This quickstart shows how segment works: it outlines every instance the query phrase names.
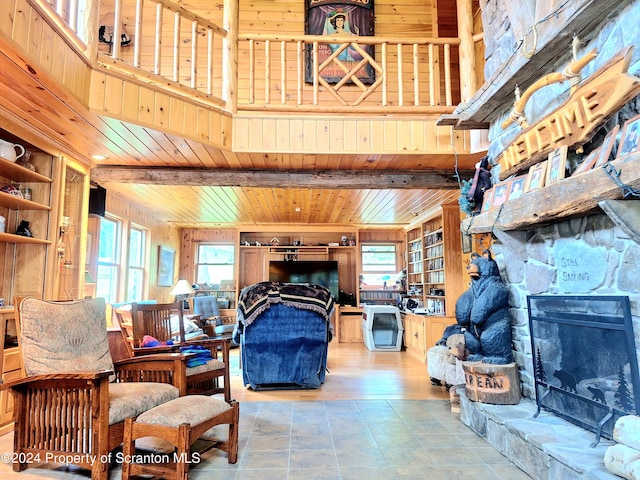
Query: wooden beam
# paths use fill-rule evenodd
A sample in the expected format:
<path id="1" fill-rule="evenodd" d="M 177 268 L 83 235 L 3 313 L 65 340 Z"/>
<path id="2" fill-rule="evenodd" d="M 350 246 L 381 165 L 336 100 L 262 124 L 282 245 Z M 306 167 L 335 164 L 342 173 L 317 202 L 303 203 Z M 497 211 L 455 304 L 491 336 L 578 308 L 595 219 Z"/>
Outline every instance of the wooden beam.
<path id="1" fill-rule="evenodd" d="M 622 200 L 624 191 L 606 172 L 604 168 L 600 167 L 576 176 L 563 179 L 553 184 L 524 194 L 520 197 L 479 215 L 464 219 L 461 226 L 462 232 L 475 234 L 492 232 L 496 229 L 504 231 L 521 230 L 528 230 L 567 219 L 601 212 L 601 202 L 608 200 Z M 619 180 L 626 186 L 636 190 L 640 189 L 640 154 L 635 153 L 609 162 L 619 173 Z"/>
<path id="2" fill-rule="evenodd" d="M 284 188 L 345 189 L 459 189 L 459 184 L 454 171 L 436 170 L 427 171 L 407 170 L 402 171 L 358 170 L 251 170 L 229 169 L 169 168 L 102 166 L 94 168 L 91 172 L 91 180 L 99 184 L 118 183 L 205 186 L 232 186 L 266 188 Z M 468 179 L 473 176 L 473 171 L 459 171 L 460 180 Z"/>

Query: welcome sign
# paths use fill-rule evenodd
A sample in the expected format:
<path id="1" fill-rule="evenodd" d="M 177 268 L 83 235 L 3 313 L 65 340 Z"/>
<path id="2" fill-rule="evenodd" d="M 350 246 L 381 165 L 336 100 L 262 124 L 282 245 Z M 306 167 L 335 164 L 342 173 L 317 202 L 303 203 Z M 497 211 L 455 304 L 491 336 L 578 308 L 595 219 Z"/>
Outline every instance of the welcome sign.
<path id="1" fill-rule="evenodd" d="M 588 141 L 592 133 L 624 105 L 640 92 L 640 78 L 626 73 L 631 59 L 632 47 L 627 47 L 613 57 L 610 61 L 578 87 L 564 104 L 535 124 L 524 129 L 497 159 L 500 169 L 500 179 L 503 180 L 547 158 L 550 152 L 560 147 L 581 145 Z"/>

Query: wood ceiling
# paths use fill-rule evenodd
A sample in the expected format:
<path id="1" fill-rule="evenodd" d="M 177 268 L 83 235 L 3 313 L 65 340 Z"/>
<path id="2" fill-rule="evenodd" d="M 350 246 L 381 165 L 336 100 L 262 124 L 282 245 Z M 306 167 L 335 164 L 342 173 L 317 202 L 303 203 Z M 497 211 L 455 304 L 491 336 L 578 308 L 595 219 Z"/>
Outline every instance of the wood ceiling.
<path id="1" fill-rule="evenodd" d="M 257 224 L 298 224 L 307 225 L 350 224 L 362 227 L 402 228 L 441 204 L 458 201 L 455 162 L 466 178 L 480 155 L 445 156 L 441 155 L 332 155 L 236 153 L 184 138 L 178 138 L 163 132 L 93 114 L 73 99 L 65 98 L 56 86 L 22 68 L 3 50 L 0 66 L 4 74 L 0 82 L 0 95 L 6 100 L 0 106 L 0 126 L 2 138 L 11 139 L 28 147 L 35 145 L 54 154 L 62 153 L 88 162 L 91 154 L 99 152 L 110 156 L 102 165 L 142 167 L 146 169 L 176 167 L 193 169 L 192 178 L 181 178 L 180 182 L 149 183 L 101 182 L 109 192 L 145 208 L 159 219 L 180 227 L 190 228 Z M 424 177 L 425 173 L 436 169 L 434 177 Z M 281 173 L 280 181 L 273 179 L 273 172 Z M 433 183 L 434 188 L 424 188 L 424 181 Z M 223 172 L 218 181 L 210 175 Z M 212 182 L 203 186 L 202 178 Z"/>
<path id="2" fill-rule="evenodd" d="M 442 204 L 456 202 L 459 194 L 456 170 L 467 179 L 481 154 L 455 156 L 403 154 L 355 155 L 246 153 L 223 150 L 207 143 L 174 136 L 165 132 L 95 114 L 74 98 L 66 94 L 57 83 L 40 75 L 7 43 L 1 42 L 0 64 L 3 74 L 0 78 L 0 130 L 0 138 L 11 139 L 28 147 L 34 145 L 55 155 L 64 154 L 93 165 L 90 155 L 101 152 L 109 157 L 100 166 L 139 167 L 148 173 L 160 169 L 165 176 L 144 181 L 144 174 L 117 181 L 109 180 L 105 173 L 93 175 L 108 192 L 144 208 L 160 220 L 185 228 L 252 225 L 296 224 L 309 226 L 349 224 L 365 228 L 403 228 Z"/>

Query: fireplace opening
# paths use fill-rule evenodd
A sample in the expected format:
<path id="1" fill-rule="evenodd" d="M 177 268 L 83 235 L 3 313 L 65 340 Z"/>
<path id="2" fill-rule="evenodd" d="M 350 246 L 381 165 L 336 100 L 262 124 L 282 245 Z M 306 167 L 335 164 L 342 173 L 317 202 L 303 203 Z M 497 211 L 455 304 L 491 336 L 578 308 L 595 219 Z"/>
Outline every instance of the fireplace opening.
<path id="1" fill-rule="evenodd" d="M 598 444 L 600 437 L 611 439 L 615 422 L 621 416 L 640 413 L 640 404 L 638 396 L 640 385 L 629 299 L 625 296 L 544 296 L 527 296 L 537 406 L 539 411 L 545 409 L 583 428 L 595 432 L 594 446 Z"/>

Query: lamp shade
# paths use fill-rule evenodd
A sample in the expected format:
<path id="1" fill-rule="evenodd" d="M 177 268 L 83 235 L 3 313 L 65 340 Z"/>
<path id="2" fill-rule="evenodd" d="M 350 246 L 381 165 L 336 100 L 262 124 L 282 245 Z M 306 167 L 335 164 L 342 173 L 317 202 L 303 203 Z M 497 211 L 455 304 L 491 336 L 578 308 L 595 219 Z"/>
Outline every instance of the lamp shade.
<path id="1" fill-rule="evenodd" d="M 183 279 L 180 279 L 173 288 L 170 293 L 170 295 L 190 295 L 195 293 L 195 291 L 187 280 Z"/>

